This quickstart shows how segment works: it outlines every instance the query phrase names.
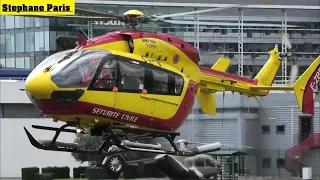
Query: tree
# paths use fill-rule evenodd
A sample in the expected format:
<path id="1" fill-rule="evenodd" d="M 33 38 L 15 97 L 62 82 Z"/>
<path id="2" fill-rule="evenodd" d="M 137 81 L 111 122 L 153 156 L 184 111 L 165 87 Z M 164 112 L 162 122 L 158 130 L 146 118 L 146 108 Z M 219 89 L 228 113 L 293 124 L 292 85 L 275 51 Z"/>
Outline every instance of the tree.
<path id="1" fill-rule="evenodd" d="M 94 150 L 99 147 L 99 146 L 103 140 L 103 137 L 101 136 L 92 136 L 85 134 L 77 134 L 75 139 L 74 142 L 74 143 L 78 144 L 80 149 L 83 150 Z M 89 162 L 96 162 L 99 164 L 101 164 L 103 160 L 104 156 L 100 155 L 76 153 L 72 152 L 72 156 L 76 159 L 75 160 L 80 162 L 81 163 L 88 161 Z"/>

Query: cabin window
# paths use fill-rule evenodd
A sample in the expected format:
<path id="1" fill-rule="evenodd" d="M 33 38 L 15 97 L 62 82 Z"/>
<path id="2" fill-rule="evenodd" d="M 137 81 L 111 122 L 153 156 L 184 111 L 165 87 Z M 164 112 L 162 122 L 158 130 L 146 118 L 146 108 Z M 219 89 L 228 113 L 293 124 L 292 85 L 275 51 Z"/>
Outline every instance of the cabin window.
<path id="1" fill-rule="evenodd" d="M 183 76 L 177 75 L 175 77 L 175 94 L 180 95 L 182 91 L 183 85 L 183 81 L 184 81 L 182 77 Z"/>
<path id="2" fill-rule="evenodd" d="M 195 161 L 195 166 L 200 167 L 204 167 L 205 165 L 205 163 L 204 158 L 196 158 Z"/>
<path id="3" fill-rule="evenodd" d="M 155 70 L 155 68 L 152 72 L 153 78 L 152 92 L 158 94 L 167 94 L 168 92 L 168 74 L 165 72 L 159 70 Z"/>
<path id="4" fill-rule="evenodd" d="M 214 162 L 209 159 L 206 159 L 205 162 L 206 167 L 215 167 L 215 166 Z"/>
<path id="5" fill-rule="evenodd" d="M 102 66 L 98 72 L 97 78 L 96 78 L 92 84 L 92 85 L 94 89 L 103 90 L 109 90 L 113 89 L 116 85 L 117 75 L 117 61 L 113 60 L 107 60 Z"/>
<path id="6" fill-rule="evenodd" d="M 143 88 L 144 90 L 145 71 L 145 67 L 141 66 L 139 62 L 134 62 L 132 61 L 128 62 L 120 61 L 119 64 L 119 88 L 118 86 L 119 91 L 132 92 L 140 92 Z"/>

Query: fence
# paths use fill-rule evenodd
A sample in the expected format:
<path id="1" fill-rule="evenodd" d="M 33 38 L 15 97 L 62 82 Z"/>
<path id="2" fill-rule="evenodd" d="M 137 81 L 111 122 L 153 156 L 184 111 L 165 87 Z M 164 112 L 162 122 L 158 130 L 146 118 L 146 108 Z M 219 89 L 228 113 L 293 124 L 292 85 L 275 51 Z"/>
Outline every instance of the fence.
<path id="1" fill-rule="evenodd" d="M 239 177 L 250 176 L 281 178 L 297 177 L 302 176 L 301 171 L 303 167 L 312 167 L 314 177 L 320 177 L 320 149 L 311 149 L 305 154 L 304 158 L 300 158 L 300 160 L 295 162 L 290 159 L 285 155 L 289 150 L 279 149 L 258 149 L 247 151 L 240 152 L 233 149 L 225 149 L 214 153 L 213 157 L 221 162 L 222 167 L 222 171 L 218 178 L 219 179 L 227 179 L 232 180 L 239 179 Z M 294 165 L 295 169 L 292 168 Z"/>

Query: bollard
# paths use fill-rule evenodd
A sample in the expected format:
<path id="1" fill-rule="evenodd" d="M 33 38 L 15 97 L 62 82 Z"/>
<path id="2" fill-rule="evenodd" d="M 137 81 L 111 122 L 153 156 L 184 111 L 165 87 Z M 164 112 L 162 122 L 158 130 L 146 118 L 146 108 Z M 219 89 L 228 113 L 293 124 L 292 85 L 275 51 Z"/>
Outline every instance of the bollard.
<path id="1" fill-rule="evenodd" d="M 304 167 L 303 166 L 302 171 L 303 180 L 312 180 L 312 168 L 310 167 Z"/>

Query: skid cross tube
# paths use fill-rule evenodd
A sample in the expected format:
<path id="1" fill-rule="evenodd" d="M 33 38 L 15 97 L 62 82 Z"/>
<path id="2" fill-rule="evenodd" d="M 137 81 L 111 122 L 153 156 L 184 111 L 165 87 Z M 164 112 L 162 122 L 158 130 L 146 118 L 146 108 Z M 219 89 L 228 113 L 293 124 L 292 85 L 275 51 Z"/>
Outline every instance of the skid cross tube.
<path id="1" fill-rule="evenodd" d="M 94 150 L 81 150 L 76 144 L 70 143 L 64 143 L 56 141 L 61 132 L 76 133 L 76 131 L 69 129 L 64 129 L 69 126 L 74 126 L 68 123 L 63 125 L 59 128 L 48 127 L 42 126 L 37 126 L 33 125 L 32 128 L 38 129 L 56 131 L 56 133 L 53 138 L 49 143 L 45 144 L 45 142 L 41 143 L 36 140 L 35 139 L 28 130 L 24 126 L 24 129 L 31 144 L 35 147 L 39 149 L 52 151 L 69 152 L 89 154 L 94 154 L 103 155 L 107 156 L 116 154 L 123 153 L 130 151 L 143 152 L 160 154 L 164 154 L 180 156 L 191 156 L 199 154 L 199 152 L 193 151 L 182 151 L 178 149 L 174 142 L 175 137 L 181 133 L 173 132 L 155 131 L 147 129 L 134 128 L 117 126 L 108 126 L 104 127 L 105 137 L 98 147 Z M 134 147 L 126 145 L 119 139 L 119 135 L 113 133 L 112 129 L 120 129 L 124 132 L 129 131 L 133 132 L 137 132 L 152 133 L 151 137 L 163 137 L 168 140 L 170 144 L 174 150 L 156 149 L 152 148 Z M 111 143 L 120 149 L 113 151 L 107 151 L 109 152 L 104 151 Z"/>

